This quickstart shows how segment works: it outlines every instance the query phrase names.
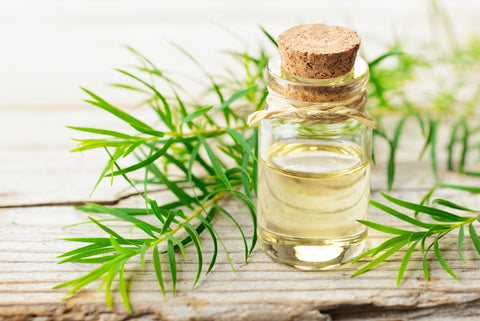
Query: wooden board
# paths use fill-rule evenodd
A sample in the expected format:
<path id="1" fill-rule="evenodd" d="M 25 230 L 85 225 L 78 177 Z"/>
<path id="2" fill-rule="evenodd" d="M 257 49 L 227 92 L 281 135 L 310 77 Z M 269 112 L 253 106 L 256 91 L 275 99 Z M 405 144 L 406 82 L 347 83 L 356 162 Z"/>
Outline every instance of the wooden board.
<path id="1" fill-rule="evenodd" d="M 275 320 L 355 320 L 361 318 L 372 320 L 395 320 L 402 319 L 429 320 L 433 317 L 437 320 L 466 319 L 478 312 L 480 278 L 477 272 L 480 267 L 480 260 L 471 242 L 465 242 L 464 252 L 469 264 L 465 265 L 459 260 L 455 245 L 455 235 L 448 236 L 440 242 L 447 262 L 462 281 L 452 279 L 434 259 L 430 265 L 432 278 L 429 283 L 424 279 L 420 258 L 415 255 L 400 287 L 396 287 L 396 276 L 402 253 L 389 259 L 378 269 L 354 278 L 349 277 L 362 263 L 345 265 L 337 269 L 315 272 L 303 272 L 272 262 L 258 247 L 245 265 L 243 245 L 238 231 L 225 217 L 217 217 L 215 224 L 225 241 L 237 272 L 232 272 L 225 255 L 219 255 L 217 264 L 209 276 L 203 276 L 195 289 L 191 289 L 196 267 L 195 248 L 187 247 L 187 253 L 192 260 L 184 263 L 179 256 L 177 296 L 173 299 L 167 270 L 165 274 L 167 286 L 167 299 L 163 299 L 155 278 L 152 264 L 149 260 L 142 272 L 137 261 L 127 265 L 130 294 L 134 313 L 128 317 L 134 320 Z M 123 320 L 126 316 L 117 287 L 114 292 L 115 308 L 111 312 L 106 306 L 102 294 L 95 294 L 97 283 L 65 301 L 61 301 L 66 290 L 52 290 L 53 286 L 83 275 L 89 271 L 87 266 L 69 263 L 58 265 L 57 255 L 74 248 L 74 244 L 59 240 L 66 237 L 83 237 L 102 234 L 88 224 L 66 229 L 61 227 L 86 220 L 85 215 L 68 205 L 88 200 L 88 194 L 105 157 L 101 154 L 80 158 L 67 152 L 70 143 L 65 139 L 63 127 L 57 125 L 79 117 L 91 118 L 96 111 L 92 109 L 57 109 L 54 118 L 48 113 L 34 113 L 38 128 L 46 128 L 29 141 L 23 140 L 7 144 L 8 152 L 0 170 L 1 176 L 9 178 L 1 196 L 0 225 L 0 320 L 21 320 L 36 317 L 40 320 Z M 422 143 L 412 138 L 419 134 L 410 128 L 402 139 L 398 156 L 397 179 L 393 195 L 402 199 L 419 200 L 431 187 L 432 177 L 428 160 L 417 162 L 417 155 Z M 142 206 L 142 201 L 134 196 L 118 199 L 117 190 L 102 185 L 95 201 L 118 202 L 118 206 Z M 476 195 L 449 190 L 440 190 L 438 196 L 449 198 L 473 208 L 480 208 L 480 199 Z M 251 222 L 247 211 L 235 200 L 227 200 L 226 205 L 245 229 L 247 235 L 252 233 Z M 385 166 L 380 165 L 372 171 L 373 199 L 381 200 L 380 192 L 385 191 Z M 373 221 L 402 227 L 406 226 L 372 208 L 370 217 Z M 441 174 L 445 181 L 475 184 L 476 180 L 444 172 L 442 159 Z M 385 240 L 387 236 L 371 230 L 369 241 L 369 248 Z M 205 270 L 208 265 L 212 245 L 207 235 L 203 235 L 205 250 Z M 170 198 L 168 190 L 151 194 L 160 201 Z M 22 108 L 10 112 L 10 117 L 17 118 Z M 115 227 L 127 234 L 128 228 L 124 226 Z M 375 148 L 381 150 L 387 148 L 380 143 Z M 378 153 L 382 165 L 383 153 Z"/>
<path id="2" fill-rule="evenodd" d="M 100 111 L 79 102 L 83 97 L 79 85 L 101 92 L 121 107 L 130 106 L 137 98 L 103 87 L 105 83 L 119 81 L 112 68 L 136 62 L 119 45 L 126 43 L 137 48 L 169 71 L 179 74 L 199 71 L 160 39 L 169 38 L 184 46 L 211 71 L 223 70 L 230 60 L 212 59 L 212 52 L 227 49 L 244 50 L 243 43 L 230 30 L 253 42 L 263 38 L 257 26 L 262 25 L 274 35 L 297 23 L 326 22 L 355 27 L 369 45 L 363 49 L 368 59 L 374 57 L 392 41 L 392 30 L 407 39 L 406 48 L 428 41 L 439 32 L 431 29 L 427 9 L 422 2 L 411 0 L 395 3 L 376 0 L 367 3 L 356 1 L 279 1 L 277 6 L 270 1 L 245 0 L 225 7 L 214 1 L 184 1 L 178 4 L 160 1 L 104 3 L 84 2 L 71 3 L 55 0 L 47 4 L 30 1 L 16 1 L 0 10 L 0 33 L 6 44 L 0 54 L 1 85 L 0 110 L 0 320 L 173 320 L 296 320 L 475 320 L 480 312 L 480 259 L 470 241 L 464 243 L 464 253 L 469 265 L 464 265 L 458 257 L 454 233 L 442 240 L 440 246 L 448 263 L 462 281 L 451 278 L 434 259 L 430 264 L 431 282 L 426 282 L 420 258 L 414 255 L 402 285 L 396 287 L 396 276 L 403 252 L 389 259 L 377 269 L 355 278 L 348 277 L 364 263 L 348 264 L 336 269 L 317 272 L 302 272 L 273 262 L 257 247 L 245 266 L 243 245 L 237 229 L 221 215 L 214 221 L 228 248 L 236 269 L 233 273 L 225 255 L 220 253 L 216 267 L 192 289 L 196 265 L 194 248 L 187 247 L 190 262 L 183 262 L 179 256 L 177 297 L 172 297 L 170 278 L 166 272 L 167 298 L 163 299 L 155 278 L 151 261 L 141 271 L 138 262 L 128 263 L 127 274 L 133 313 L 128 315 L 122 305 L 118 288 L 114 288 L 115 307 L 110 311 L 94 284 L 67 300 L 61 300 L 67 290 L 52 290 L 53 286 L 83 275 L 89 271 L 87 266 L 69 263 L 59 265 L 56 256 L 75 247 L 60 238 L 92 236 L 99 231 L 88 224 L 66 229 L 62 227 L 87 220 L 85 214 L 70 206 L 90 201 L 121 206 L 142 206 L 140 198 L 124 192 L 126 184 L 119 179 L 112 187 L 105 181 L 90 198 L 91 190 L 106 161 L 103 152 L 79 154 L 67 153 L 76 145 L 68 139 L 74 134 L 65 125 L 119 128 L 123 126 Z M 423 143 L 410 123 L 397 154 L 396 181 L 392 196 L 417 201 L 431 188 L 433 178 L 427 157 L 417 160 Z M 478 17 L 479 1 L 462 1 L 446 4 L 460 38 L 468 39 L 471 34 L 479 31 Z M 380 141 L 376 147 L 377 165 L 372 174 L 372 199 L 382 200 L 380 193 L 386 190 L 386 160 L 389 147 Z M 480 199 L 477 195 L 449 190 L 440 190 L 437 195 L 476 209 L 480 209 Z M 440 153 L 440 175 L 444 182 L 478 186 L 478 180 L 445 171 L 445 153 Z M 226 200 L 226 205 L 250 236 L 252 228 L 248 213 L 234 200 Z M 407 227 L 372 208 L 370 220 L 400 227 Z M 371 230 L 367 246 L 372 247 L 386 239 L 386 235 Z M 205 251 L 205 270 L 212 252 L 208 235 L 202 235 Z M 170 198 L 168 191 L 159 191 L 151 195 L 160 201 Z M 127 226 L 115 226 L 127 234 Z M 445 150 L 444 136 L 438 147 Z M 141 116 L 143 111 L 129 109 Z"/>

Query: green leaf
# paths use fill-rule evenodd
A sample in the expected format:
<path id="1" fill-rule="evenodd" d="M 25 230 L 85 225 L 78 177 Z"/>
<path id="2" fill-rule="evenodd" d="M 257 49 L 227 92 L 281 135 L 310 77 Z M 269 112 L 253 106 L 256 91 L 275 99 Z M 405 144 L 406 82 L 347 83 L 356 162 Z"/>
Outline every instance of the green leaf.
<path id="1" fill-rule="evenodd" d="M 129 140 L 136 140 L 140 139 L 139 137 L 128 135 L 120 132 L 109 130 L 93 128 L 86 127 L 82 127 L 66 126 L 67 128 L 79 131 L 85 132 L 102 135 L 106 135 L 118 138 Z"/>
<path id="2" fill-rule="evenodd" d="M 145 143 L 146 140 L 144 139 L 140 140 L 139 140 L 132 144 L 126 149 L 122 155 L 122 158 L 124 158 L 131 154 L 134 151 L 140 146 Z"/>
<path id="3" fill-rule="evenodd" d="M 169 230 L 169 227 L 173 220 L 176 212 L 173 210 L 171 210 L 169 211 L 164 224 L 163 225 L 161 231 L 159 232 L 162 236 L 163 235 Z"/>
<path id="4" fill-rule="evenodd" d="M 159 256 L 158 246 L 156 244 L 153 250 L 153 262 L 155 270 L 157 280 L 161 290 L 163 297 L 165 297 L 165 289 L 162 272 L 161 268 L 161 264 Z"/>
<path id="5" fill-rule="evenodd" d="M 249 157 L 248 153 L 244 153 L 242 165 L 243 172 L 241 173 L 242 177 L 242 183 L 246 197 L 250 198 L 252 194 L 251 187 L 251 179 L 249 173 Z"/>
<path id="6" fill-rule="evenodd" d="M 419 238 L 424 234 L 420 232 L 416 232 L 412 234 L 406 234 L 397 236 L 392 238 L 385 241 L 375 248 L 372 249 L 366 252 L 365 252 L 356 258 L 353 262 L 356 262 L 363 258 L 367 257 L 368 256 L 372 257 L 376 256 L 380 252 L 393 247 L 401 243 L 406 242 L 410 242 L 414 241 Z"/>
<path id="7" fill-rule="evenodd" d="M 170 147 L 174 142 L 174 138 L 169 138 L 164 144 L 161 149 L 160 149 L 156 152 L 142 161 L 134 165 L 128 167 L 121 170 L 116 171 L 111 174 L 112 176 L 116 176 L 125 174 L 139 169 L 144 168 L 148 165 L 152 163 L 161 157 L 168 151 Z"/>
<path id="8" fill-rule="evenodd" d="M 94 264 L 103 263 L 119 257 L 119 256 L 123 256 L 123 254 L 116 253 L 116 254 L 90 258 L 78 259 L 74 261 L 77 263 Z"/>
<path id="9" fill-rule="evenodd" d="M 176 182 L 171 180 L 161 172 L 156 173 L 156 174 L 160 181 L 177 197 L 179 201 L 183 203 L 183 205 L 188 206 L 186 207 L 192 208 L 192 207 L 191 203 L 195 202 L 195 199 L 184 191 L 184 189 L 180 188 Z"/>
<path id="10" fill-rule="evenodd" d="M 423 158 L 423 156 L 429 145 L 431 145 L 434 138 L 434 136 L 436 133 L 436 127 L 433 122 L 429 118 L 429 131 L 428 136 L 422 149 L 419 155 L 419 160 Z M 433 149 L 433 146 L 432 147 Z"/>
<path id="11" fill-rule="evenodd" d="M 467 122 L 463 116 L 462 118 L 462 123 L 464 131 L 464 134 L 462 140 L 462 148 L 458 171 L 461 173 L 464 173 L 464 168 L 468 150 L 468 140 L 470 133 L 469 131 Z M 474 173 L 479 175 L 476 176 L 480 176 L 480 173 Z"/>
<path id="12" fill-rule="evenodd" d="M 219 211 L 229 218 L 235 225 L 241 234 L 244 245 L 245 253 L 245 263 L 246 263 L 248 256 L 248 247 L 246 239 L 243 231 L 241 227 L 238 223 L 233 217 L 230 213 L 228 213 L 225 209 L 221 207 L 216 204 L 215 204 L 211 206 Z"/>
<path id="13" fill-rule="evenodd" d="M 192 149 L 191 154 L 189 161 L 187 172 L 187 177 L 188 181 L 192 182 L 193 180 L 194 175 L 193 174 L 193 166 L 198 154 L 201 144 L 198 144 Z"/>
<path id="14" fill-rule="evenodd" d="M 409 234 L 413 232 L 407 230 L 399 229 L 384 225 L 368 221 L 361 220 L 357 220 L 358 222 L 376 230 L 386 233 L 398 235 L 399 235 Z"/>
<path id="15" fill-rule="evenodd" d="M 126 249 L 121 246 L 120 245 L 115 239 L 113 236 L 110 236 L 110 240 L 113 247 L 117 252 L 122 253 L 126 255 L 131 256 L 134 252 L 134 251 Z"/>
<path id="16" fill-rule="evenodd" d="M 425 137 L 425 128 L 424 123 L 420 114 L 413 109 L 410 109 L 410 110 L 413 115 L 417 120 L 418 123 L 423 137 Z"/>
<path id="17" fill-rule="evenodd" d="M 462 171 L 462 174 L 470 176 L 479 177 L 480 177 L 480 172 L 464 171 Z"/>
<path id="18" fill-rule="evenodd" d="M 120 219 L 134 224 L 140 228 L 150 236 L 154 237 L 154 235 L 147 231 L 151 230 L 157 232 L 161 232 L 161 229 L 154 226 L 135 217 L 127 214 L 121 210 L 113 208 L 109 208 L 104 206 L 92 203 L 87 203 L 86 205 L 91 207 L 91 208 L 96 210 L 100 213 L 103 213 L 111 215 Z M 114 236 L 118 239 L 120 237 Z"/>
<path id="19" fill-rule="evenodd" d="M 206 229 L 207 229 L 212 239 L 213 245 L 213 252 L 211 260 L 208 268 L 207 269 L 206 274 L 208 274 L 212 269 L 215 264 L 218 252 L 218 246 L 217 239 L 213 228 L 209 223 L 213 218 L 215 214 L 216 210 L 212 208 L 207 215 L 207 218 L 202 217 L 204 216 L 198 215 L 197 217 L 201 222 L 203 227 L 204 225 Z"/>
<path id="20" fill-rule="evenodd" d="M 432 204 L 436 204 L 451 208 L 460 210 L 465 211 L 474 212 L 478 212 L 480 211 L 473 210 L 460 205 L 450 201 L 443 199 L 436 199 L 432 201 Z"/>
<path id="21" fill-rule="evenodd" d="M 114 84 L 109 84 L 113 87 L 130 90 L 133 91 L 144 93 L 150 93 L 147 90 L 136 87 L 129 85 L 118 83 L 112 83 Z"/>
<path id="22" fill-rule="evenodd" d="M 123 154 L 124 150 L 125 149 L 118 147 L 115 151 L 114 155 L 113 156 L 108 153 L 110 157 L 109 161 L 102 172 L 93 188 L 90 194 L 90 198 L 91 197 L 101 181 L 105 176 L 105 175 L 110 169 L 113 173 L 113 166 L 116 160 Z M 112 184 L 113 182 L 113 177 L 112 179 Z"/>
<path id="23" fill-rule="evenodd" d="M 196 277 L 194 282 L 192 288 L 194 288 L 198 281 L 202 270 L 203 261 L 202 248 L 201 241 L 199 236 L 196 230 L 191 224 L 187 223 L 183 223 L 182 225 L 184 226 L 191 239 L 192 239 L 196 249 L 197 250 L 198 264 Z"/>
<path id="24" fill-rule="evenodd" d="M 476 232 L 474 226 L 473 228 L 473 224 L 469 224 L 469 233 L 473 243 L 479 255 L 480 255 L 480 240 Z"/>
<path id="25" fill-rule="evenodd" d="M 435 191 L 437 187 L 435 186 L 430 189 L 430 190 L 422 199 L 419 204 L 420 205 L 425 205 L 427 202 L 427 205 L 432 195 Z M 414 216 L 416 219 L 419 213 L 419 212 L 418 210 L 414 212 Z"/>
<path id="26" fill-rule="evenodd" d="M 113 301 L 111 295 L 111 287 L 114 280 L 120 268 L 124 262 L 120 262 L 117 264 L 112 266 L 104 278 L 102 284 L 105 283 L 105 297 L 107 304 L 107 305 L 111 310 L 113 307 Z M 102 285 L 101 285 L 98 290 L 101 290 Z"/>
<path id="27" fill-rule="evenodd" d="M 129 301 L 127 292 L 124 277 L 124 273 L 125 263 L 124 261 L 120 270 L 119 277 L 119 288 L 122 298 L 124 305 L 128 313 L 131 313 L 131 307 Z"/>
<path id="28" fill-rule="evenodd" d="M 395 156 L 398 144 L 399 139 L 404 125 L 405 121 L 408 117 L 408 115 L 402 118 L 397 124 L 392 140 L 389 141 L 390 145 L 390 153 L 389 157 L 387 173 L 387 177 L 388 189 L 391 190 L 393 186 L 394 179 L 395 173 Z"/>
<path id="29" fill-rule="evenodd" d="M 447 264 L 443 258 L 439 249 L 438 242 L 438 236 L 434 241 L 434 251 L 437 258 L 440 263 L 445 270 L 453 277 L 458 280 L 460 280 L 450 268 Z"/>
<path id="30" fill-rule="evenodd" d="M 109 242 L 104 243 L 102 242 L 98 242 L 100 243 L 95 243 L 84 246 L 70 251 L 64 253 L 60 255 L 56 256 L 56 258 L 60 258 L 69 256 L 73 256 L 78 254 L 87 253 L 98 250 L 98 249 L 102 249 L 109 246 Z"/>
<path id="31" fill-rule="evenodd" d="M 93 223 L 99 227 L 104 231 L 110 235 L 118 239 L 128 243 L 128 241 L 127 241 L 117 233 L 112 230 L 106 226 L 102 224 L 93 218 L 92 217 L 88 217 Z"/>
<path id="32" fill-rule="evenodd" d="M 425 223 L 410 217 L 410 216 L 401 213 L 385 205 L 380 203 L 373 200 L 370 200 L 370 204 L 373 206 L 378 208 L 383 211 L 404 221 L 414 225 L 426 228 L 430 228 L 436 224 Z"/>
<path id="33" fill-rule="evenodd" d="M 375 259 L 351 275 L 350 276 L 350 277 L 354 277 L 364 273 L 372 269 L 380 263 L 395 253 L 406 244 L 407 240 L 404 241 L 399 243 L 388 250 L 380 256 Z"/>
<path id="34" fill-rule="evenodd" d="M 176 286 L 176 262 L 173 244 L 172 240 L 168 239 L 167 246 L 167 254 L 169 262 L 171 275 L 172 281 L 172 286 L 173 296 L 175 296 Z"/>
<path id="35" fill-rule="evenodd" d="M 206 185 L 204 182 L 191 172 L 191 170 L 187 169 L 183 163 L 174 157 L 169 155 L 170 154 L 165 154 L 165 159 L 169 161 L 171 163 L 176 165 L 178 169 L 179 169 L 184 173 L 188 176 L 187 177 L 188 181 L 192 183 L 204 193 L 207 193 Z M 194 200 L 189 200 L 192 201 Z"/>
<path id="36" fill-rule="evenodd" d="M 437 128 L 439 121 L 437 120 L 432 120 L 431 123 L 432 130 L 431 146 L 430 150 L 431 154 L 431 166 L 437 183 L 439 180 L 439 176 L 437 167 L 436 152 L 436 138 Z"/>
<path id="37" fill-rule="evenodd" d="M 89 95 L 97 101 L 93 101 L 87 100 L 86 101 L 103 109 L 114 115 L 118 118 L 124 121 L 134 128 L 141 132 L 150 133 L 154 133 L 154 135 L 161 137 L 165 134 L 164 133 L 155 131 L 155 130 L 145 123 L 132 116 L 113 106 L 92 92 L 84 88 L 80 88 L 83 90 Z"/>
<path id="38" fill-rule="evenodd" d="M 257 111 L 263 108 L 267 97 L 268 95 L 268 91 L 266 88 L 263 92 L 261 97 L 257 104 L 255 110 L 253 111 Z"/>
<path id="39" fill-rule="evenodd" d="M 157 202 L 154 200 L 149 199 L 148 202 L 150 205 L 150 209 L 151 207 L 152 211 L 157 219 L 163 224 L 165 223 L 165 221 L 161 213 L 160 207 L 159 207 Z"/>
<path id="40" fill-rule="evenodd" d="M 251 193 L 247 183 L 248 177 L 243 176 L 242 174 L 242 179 L 245 189 L 245 197 L 240 197 L 240 200 L 243 201 L 249 210 L 253 225 L 252 236 L 252 242 L 250 248 L 248 252 L 248 256 L 250 256 L 254 249 L 257 241 L 257 224 L 256 207 L 251 197 Z"/>
<path id="41" fill-rule="evenodd" d="M 413 252 L 419 241 L 417 241 L 413 244 L 412 244 L 406 252 L 402 261 L 400 265 L 397 277 L 397 285 L 398 287 L 403 277 L 404 273 L 406 269 L 412 253 L 414 253 Z"/>
<path id="42" fill-rule="evenodd" d="M 447 165 L 448 170 L 453 170 L 453 150 L 456 140 L 456 135 L 459 128 L 462 123 L 462 119 L 461 119 L 452 127 L 452 131 L 450 137 L 449 143 L 447 148 L 448 152 Z"/>
<path id="43" fill-rule="evenodd" d="M 258 183 L 257 185 L 258 173 L 258 160 L 257 162 L 253 162 L 252 174 L 253 182 L 253 187 L 255 195 L 257 195 L 257 189 Z M 254 129 L 254 133 L 251 138 L 253 141 L 252 146 L 254 146 L 255 150 L 255 154 L 257 157 L 257 161 L 259 158 L 258 134 L 258 129 Z"/>
<path id="44" fill-rule="evenodd" d="M 175 128 L 172 123 L 172 114 L 168 103 L 164 96 L 152 85 L 143 80 L 136 76 L 126 71 L 119 69 L 114 69 L 117 71 L 131 78 L 136 80 L 144 85 L 154 92 L 154 93 L 161 101 L 164 108 L 165 114 L 161 113 L 163 112 L 158 112 L 160 110 L 157 110 L 157 113 L 159 115 L 170 130 L 175 130 Z"/>
<path id="45" fill-rule="evenodd" d="M 66 258 L 56 264 L 60 264 L 68 262 L 76 262 L 81 259 L 107 253 L 111 253 L 116 251 L 116 249 L 112 247 L 102 247 L 102 248 L 87 250 L 74 255 L 68 255 L 64 254 L 61 256 L 70 256 Z"/>
<path id="46" fill-rule="evenodd" d="M 401 200 L 393 197 L 383 193 L 381 194 L 388 200 L 393 203 L 411 210 L 418 210 L 418 211 L 429 215 L 433 218 L 438 221 L 447 222 L 462 222 L 468 220 L 468 218 L 459 216 L 442 210 L 430 207 L 419 205 Z"/>
<path id="47" fill-rule="evenodd" d="M 429 282 L 429 275 L 428 264 L 427 260 L 428 250 L 424 253 L 423 261 L 422 265 L 424 273 L 427 282 L 428 280 Z"/>
<path id="48" fill-rule="evenodd" d="M 458 242 L 458 252 L 460 257 L 465 264 L 467 264 L 467 263 L 463 255 L 462 248 L 464 240 L 464 227 L 463 225 L 459 227 Z"/>
<path id="49" fill-rule="evenodd" d="M 391 56 L 399 56 L 404 55 L 404 52 L 398 51 L 391 51 L 384 54 L 383 54 L 372 61 L 368 63 L 370 69 L 374 67 L 387 58 Z"/>
<path id="50" fill-rule="evenodd" d="M 140 248 L 140 266 L 141 270 L 144 270 L 145 262 L 146 247 L 146 243 L 144 243 Z"/>
<path id="51" fill-rule="evenodd" d="M 264 33 L 274 46 L 278 48 L 278 44 L 274 38 L 261 26 L 260 27 L 261 31 Z"/>
<path id="52" fill-rule="evenodd" d="M 225 174 L 223 169 L 221 167 L 219 161 L 216 156 L 213 152 L 209 145 L 206 141 L 202 135 L 198 135 L 198 139 L 205 149 L 214 169 L 216 173 L 220 179 L 229 190 L 233 193 L 233 190 L 231 185 Z"/>
<path id="53" fill-rule="evenodd" d="M 212 109 L 213 105 L 210 106 L 201 108 L 191 113 L 182 120 L 181 124 L 186 124 L 184 123 L 190 122 L 194 119 L 204 115 L 205 114 Z"/>
<path id="54" fill-rule="evenodd" d="M 229 134 L 243 149 L 253 160 L 257 161 L 257 158 L 252 149 L 252 148 L 241 134 L 237 132 L 237 131 L 230 128 L 226 128 L 226 129 Z"/>
<path id="55" fill-rule="evenodd" d="M 436 186 L 444 188 L 449 188 L 463 191 L 480 194 L 480 189 L 479 187 L 475 187 L 459 185 L 447 184 L 437 183 Z"/>
<path id="56" fill-rule="evenodd" d="M 171 235 L 167 234 L 166 236 L 165 234 L 166 240 L 167 238 L 170 242 L 171 241 L 176 244 L 181 251 L 182 254 L 186 262 L 187 260 L 188 262 L 188 257 L 187 257 L 185 249 L 183 245 L 180 240 L 175 237 Z"/>
<path id="57" fill-rule="evenodd" d="M 216 110 L 215 108 L 214 114 L 218 112 L 223 110 L 235 101 L 242 97 L 246 95 L 257 88 L 256 84 L 255 86 L 252 86 L 246 89 L 236 93 L 230 97 L 227 101 L 223 102 Z"/>
<path id="58" fill-rule="evenodd" d="M 57 289 L 74 285 L 74 287 L 64 296 L 67 297 L 86 285 L 98 279 L 110 269 L 112 265 L 116 264 L 124 258 L 120 256 L 116 259 L 110 261 L 93 270 L 87 274 L 79 278 L 57 285 L 52 289 Z"/>

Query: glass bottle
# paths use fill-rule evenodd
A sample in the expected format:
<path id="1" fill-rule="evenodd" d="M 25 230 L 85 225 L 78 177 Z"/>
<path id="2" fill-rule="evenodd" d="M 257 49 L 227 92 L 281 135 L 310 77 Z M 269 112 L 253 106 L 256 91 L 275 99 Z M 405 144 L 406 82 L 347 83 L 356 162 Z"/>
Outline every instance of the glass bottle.
<path id="1" fill-rule="evenodd" d="M 278 55 L 270 60 L 264 74 L 269 92 L 266 111 L 279 105 L 294 106 L 293 113 L 306 111 L 306 117 L 300 123 L 293 114 L 290 119 L 268 118 L 261 120 L 259 128 L 259 146 L 257 207 L 259 243 L 264 252 L 279 262 L 306 270 L 332 267 L 352 260 L 364 250 L 367 233 L 366 227 L 357 221 L 367 219 L 369 203 L 372 131 L 361 117 L 350 117 L 335 113 L 318 117 L 311 110 L 329 110 L 337 106 L 365 105 L 368 76 L 368 65 L 362 58 L 356 58 L 353 69 L 339 77 L 323 79 L 313 79 L 298 77 L 283 69 Z M 360 110 L 367 119 L 365 112 Z"/>

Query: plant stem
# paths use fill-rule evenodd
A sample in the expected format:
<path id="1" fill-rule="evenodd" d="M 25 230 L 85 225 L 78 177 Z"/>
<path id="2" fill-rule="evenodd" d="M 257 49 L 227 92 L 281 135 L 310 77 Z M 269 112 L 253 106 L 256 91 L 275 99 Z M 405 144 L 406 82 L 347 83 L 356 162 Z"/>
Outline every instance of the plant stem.
<path id="1" fill-rule="evenodd" d="M 189 222 L 199 215 L 207 208 L 208 208 L 214 204 L 227 195 L 226 191 L 220 193 L 207 202 L 205 205 L 198 209 L 193 212 L 193 214 L 183 221 L 183 223 L 187 223 Z M 167 239 L 165 236 L 164 236 L 151 243 L 150 244 L 146 249 L 150 249 Z M 164 234 L 172 236 L 176 233 L 182 228 L 182 224 L 179 224 L 176 228 L 169 232 Z M 136 250 L 135 255 L 139 255 L 141 250 Z"/>
<path id="2" fill-rule="evenodd" d="M 187 133 L 179 132 L 169 132 L 165 133 L 165 136 L 182 137 L 191 137 L 199 135 L 218 134 L 227 132 L 227 128 L 218 128 L 220 129 L 210 130 L 202 130 L 192 131 Z M 232 127 L 232 129 L 237 131 L 239 130 L 243 130 L 250 129 L 250 127 L 248 126 L 239 126 L 237 127 Z"/>

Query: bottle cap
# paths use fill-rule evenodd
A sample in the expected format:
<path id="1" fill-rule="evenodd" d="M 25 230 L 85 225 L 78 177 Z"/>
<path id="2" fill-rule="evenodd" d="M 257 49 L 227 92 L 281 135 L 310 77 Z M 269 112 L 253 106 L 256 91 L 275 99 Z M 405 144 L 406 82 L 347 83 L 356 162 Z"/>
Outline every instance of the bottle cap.
<path id="1" fill-rule="evenodd" d="M 297 77 L 316 79 L 322 79 L 335 78 L 346 74 L 352 70 L 360 44 L 361 39 L 354 30 L 348 28 L 336 26 L 331 26 L 320 24 L 307 24 L 293 27 L 280 34 L 278 40 L 279 52 L 283 69 Z"/>

